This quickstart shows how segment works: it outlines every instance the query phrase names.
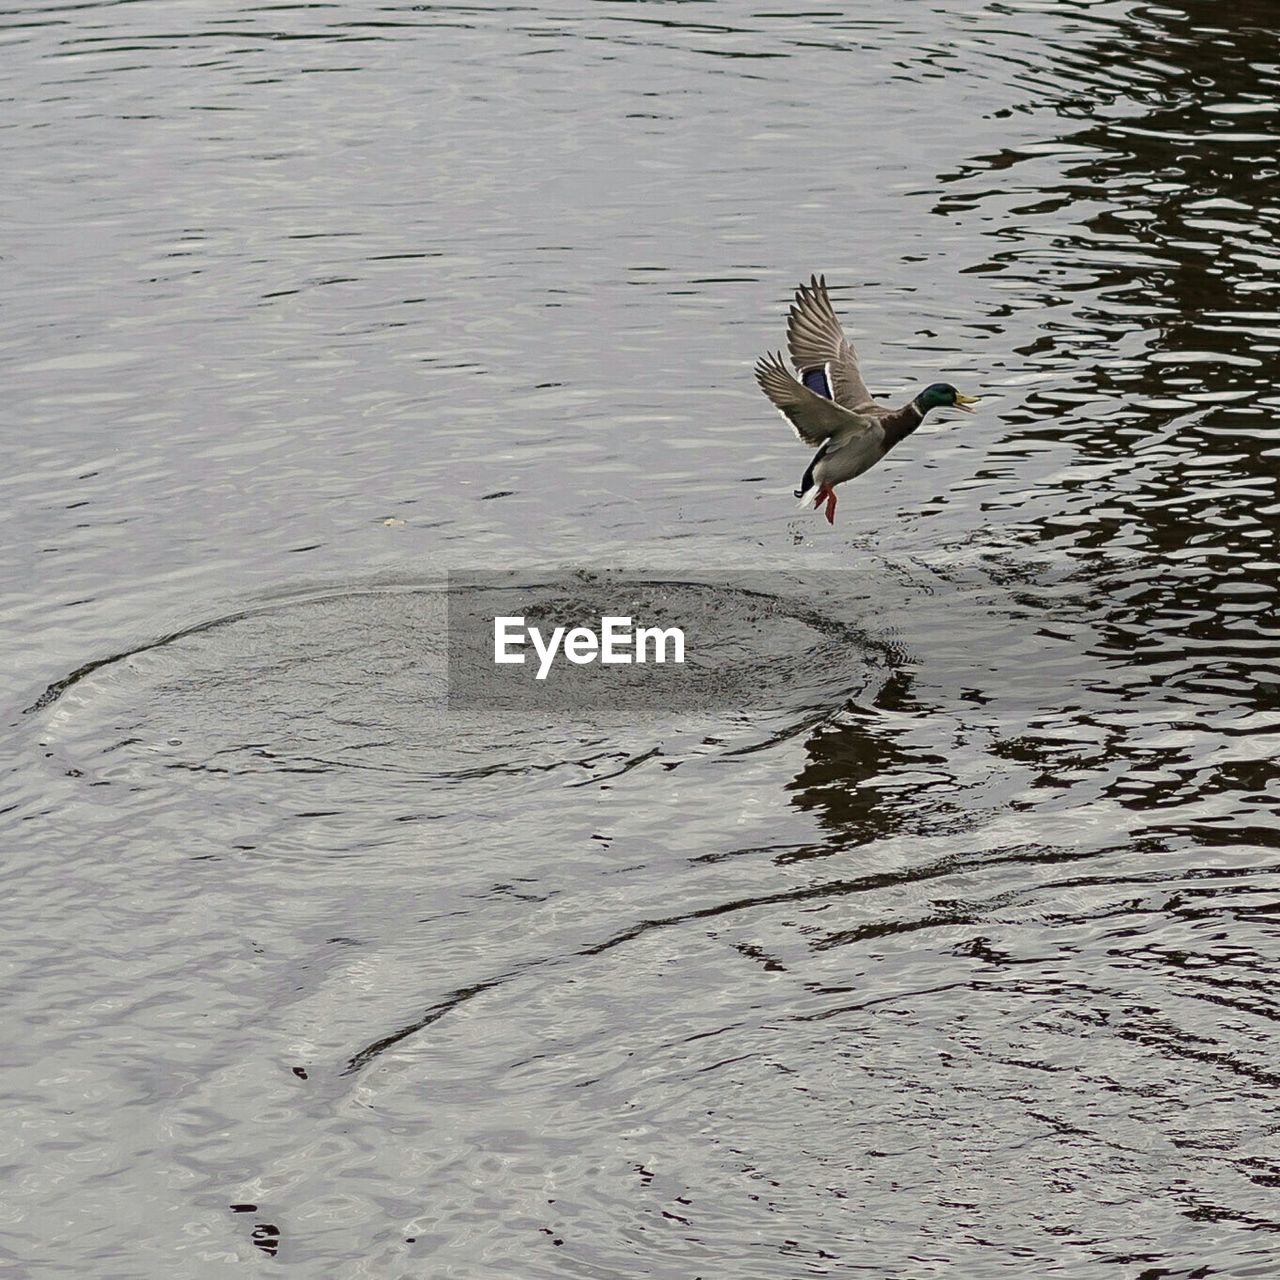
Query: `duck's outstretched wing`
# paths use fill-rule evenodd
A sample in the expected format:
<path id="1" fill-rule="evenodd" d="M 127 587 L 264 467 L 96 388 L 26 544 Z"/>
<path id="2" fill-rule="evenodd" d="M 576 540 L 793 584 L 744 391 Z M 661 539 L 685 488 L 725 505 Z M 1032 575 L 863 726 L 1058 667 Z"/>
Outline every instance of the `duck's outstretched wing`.
<path id="1" fill-rule="evenodd" d="M 805 387 L 788 370 L 780 352 L 763 356 L 756 364 L 755 375 L 760 388 L 791 425 L 805 443 L 815 446 L 834 436 L 842 442 L 860 435 L 874 425 L 874 419 L 851 411 Z"/>
<path id="2" fill-rule="evenodd" d="M 793 363 L 800 370 L 806 385 L 813 385 L 807 375 L 818 369 L 825 375 L 832 398 L 847 409 L 861 411 L 877 408 L 860 374 L 856 352 L 846 338 L 832 307 L 824 277 L 812 276 L 810 284 L 799 286 L 789 313 L 788 344 Z"/>

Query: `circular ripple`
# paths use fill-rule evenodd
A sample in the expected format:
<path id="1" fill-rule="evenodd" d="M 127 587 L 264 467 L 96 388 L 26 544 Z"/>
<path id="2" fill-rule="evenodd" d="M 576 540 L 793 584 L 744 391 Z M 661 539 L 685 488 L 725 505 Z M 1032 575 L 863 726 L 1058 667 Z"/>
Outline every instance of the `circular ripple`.
<path id="1" fill-rule="evenodd" d="M 713 740 L 723 749 L 743 748 L 824 714 L 865 682 L 870 654 L 863 638 L 805 598 L 703 583 L 632 581 L 621 600 L 616 584 L 583 579 L 472 591 L 468 606 L 489 617 L 516 608 L 531 622 L 595 620 L 625 607 L 639 618 L 679 618 L 691 623 L 689 663 L 674 684 L 662 669 L 577 667 L 571 673 L 584 697 L 548 680 L 542 701 L 519 710 L 450 695 L 448 593 L 437 587 L 357 590 L 273 603 L 186 629 L 133 651 L 93 664 L 51 686 L 33 708 L 49 718 L 50 744 L 70 768 L 98 782 L 241 784 L 288 774 L 297 798 L 313 792 L 316 804 L 342 802 L 344 785 L 367 793 L 379 777 L 390 787 L 486 779 L 540 778 L 555 770 L 589 778 L 660 750 L 666 755 Z M 624 705 L 600 693 L 616 673 L 643 696 Z"/>

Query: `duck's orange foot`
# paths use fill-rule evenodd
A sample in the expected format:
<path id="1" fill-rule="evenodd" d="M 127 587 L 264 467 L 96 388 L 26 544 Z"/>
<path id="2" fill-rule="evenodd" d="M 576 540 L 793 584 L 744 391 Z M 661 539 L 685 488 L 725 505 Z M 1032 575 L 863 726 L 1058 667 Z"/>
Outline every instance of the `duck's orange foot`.
<path id="1" fill-rule="evenodd" d="M 834 513 L 837 499 L 834 489 L 825 485 L 819 486 L 814 495 L 814 510 L 822 509 L 824 501 L 826 505 L 825 514 L 828 523 L 834 524 Z"/>

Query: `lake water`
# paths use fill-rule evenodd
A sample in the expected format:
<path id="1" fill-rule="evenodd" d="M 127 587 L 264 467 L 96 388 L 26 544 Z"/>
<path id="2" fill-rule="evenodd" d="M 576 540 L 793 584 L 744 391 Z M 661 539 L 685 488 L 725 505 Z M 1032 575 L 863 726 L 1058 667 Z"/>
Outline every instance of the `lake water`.
<path id="1" fill-rule="evenodd" d="M 868 1277 L 1274 1277 L 1280 1270 L 1280 623 L 1280 307 L 1280 18 L 1265 0 L 757 6 L 739 1 L 512 5 L 35 3 L 0 16 L 4 605 L 3 990 L 0 1254 L 16 1276 L 156 1280 L 270 1274 L 499 1280 Z M 754 696 L 661 715 L 455 714 L 443 703 L 445 571 L 578 572 L 583 608 L 609 604 L 592 574 L 616 566 L 663 592 L 711 591 L 718 658 Z M 896 403 L 939 377 L 984 400 L 977 418 L 940 414 L 843 495 L 833 528 L 791 499 L 807 458 L 752 383 L 751 362 L 780 343 L 792 288 L 824 271 L 875 393 Z"/>

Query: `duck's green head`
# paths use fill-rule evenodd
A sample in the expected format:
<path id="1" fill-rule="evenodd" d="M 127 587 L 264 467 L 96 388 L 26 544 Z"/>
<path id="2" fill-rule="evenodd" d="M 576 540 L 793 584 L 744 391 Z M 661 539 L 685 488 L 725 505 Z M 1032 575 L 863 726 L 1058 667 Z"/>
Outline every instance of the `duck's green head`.
<path id="1" fill-rule="evenodd" d="M 922 414 L 937 408 L 955 408 L 968 413 L 974 413 L 972 406 L 977 402 L 977 398 L 964 395 L 949 383 L 936 383 L 929 385 L 915 400 Z"/>

